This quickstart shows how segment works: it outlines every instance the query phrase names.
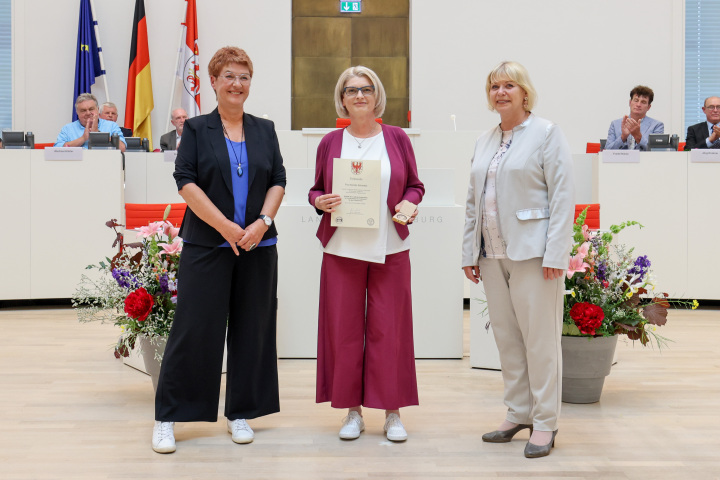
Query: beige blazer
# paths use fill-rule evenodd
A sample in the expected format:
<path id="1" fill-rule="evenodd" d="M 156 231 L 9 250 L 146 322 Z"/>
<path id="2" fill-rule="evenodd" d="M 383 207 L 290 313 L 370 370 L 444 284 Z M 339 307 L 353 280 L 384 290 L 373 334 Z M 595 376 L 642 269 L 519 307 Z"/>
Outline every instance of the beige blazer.
<path id="1" fill-rule="evenodd" d="M 574 181 L 570 148 L 560 128 L 551 122 L 531 114 L 525 122 L 513 129 L 512 143 L 499 165 L 496 181 L 498 213 L 501 233 L 506 244 L 508 259 L 518 261 L 541 257 L 543 267 L 567 269 L 569 260 L 574 212 Z M 476 143 L 468 191 L 462 254 L 462 266 L 478 266 L 481 247 L 482 201 L 486 176 L 489 165 L 501 142 L 502 132 L 499 126 L 480 136 Z"/>

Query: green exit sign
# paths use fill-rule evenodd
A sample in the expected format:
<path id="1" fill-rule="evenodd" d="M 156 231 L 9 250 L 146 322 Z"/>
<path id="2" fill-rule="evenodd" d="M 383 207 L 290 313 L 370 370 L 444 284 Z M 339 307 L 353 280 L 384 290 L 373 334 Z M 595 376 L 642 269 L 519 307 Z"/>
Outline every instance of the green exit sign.
<path id="1" fill-rule="evenodd" d="M 355 1 L 340 1 L 340 13 L 359 13 L 362 11 L 361 0 Z"/>

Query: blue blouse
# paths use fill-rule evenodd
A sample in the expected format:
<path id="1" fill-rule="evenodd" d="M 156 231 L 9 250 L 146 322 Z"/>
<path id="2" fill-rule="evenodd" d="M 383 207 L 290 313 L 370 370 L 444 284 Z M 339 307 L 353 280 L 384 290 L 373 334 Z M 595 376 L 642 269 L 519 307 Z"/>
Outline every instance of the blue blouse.
<path id="1" fill-rule="evenodd" d="M 234 216 L 233 220 L 244 229 L 246 226 L 245 212 L 246 214 L 247 199 L 249 187 L 248 181 L 249 175 L 249 167 L 247 151 L 245 142 L 234 142 L 225 138 L 231 165 L 233 194 L 234 198 Z M 257 246 L 261 247 L 273 245 L 277 244 L 277 236 L 262 240 Z M 242 175 L 238 175 L 238 158 L 243 173 Z M 226 241 L 219 247 L 230 247 L 230 243 Z"/>

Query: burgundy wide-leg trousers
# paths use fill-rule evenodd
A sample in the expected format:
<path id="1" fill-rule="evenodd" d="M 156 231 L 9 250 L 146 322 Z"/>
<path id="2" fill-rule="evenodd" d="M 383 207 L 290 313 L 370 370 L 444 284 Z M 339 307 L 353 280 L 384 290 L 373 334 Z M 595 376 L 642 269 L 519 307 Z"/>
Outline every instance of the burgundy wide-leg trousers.
<path id="1" fill-rule="evenodd" d="M 334 408 L 347 408 L 359 406 L 390 410 L 418 404 L 418 399 L 413 338 L 410 262 L 408 251 L 386 256 L 385 264 L 381 264 L 324 254 L 321 270 L 316 398 L 317 403 L 330 401 Z"/>

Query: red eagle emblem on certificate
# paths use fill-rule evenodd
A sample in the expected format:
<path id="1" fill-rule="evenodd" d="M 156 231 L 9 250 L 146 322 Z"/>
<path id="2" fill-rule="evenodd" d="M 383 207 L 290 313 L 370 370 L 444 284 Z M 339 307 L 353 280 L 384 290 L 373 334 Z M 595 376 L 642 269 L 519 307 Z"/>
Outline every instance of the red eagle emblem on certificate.
<path id="1" fill-rule="evenodd" d="M 363 168 L 363 162 L 359 161 L 354 161 L 352 162 L 351 163 L 351 170 L 353 174 L 358 175 L 362 172 Z"/>

